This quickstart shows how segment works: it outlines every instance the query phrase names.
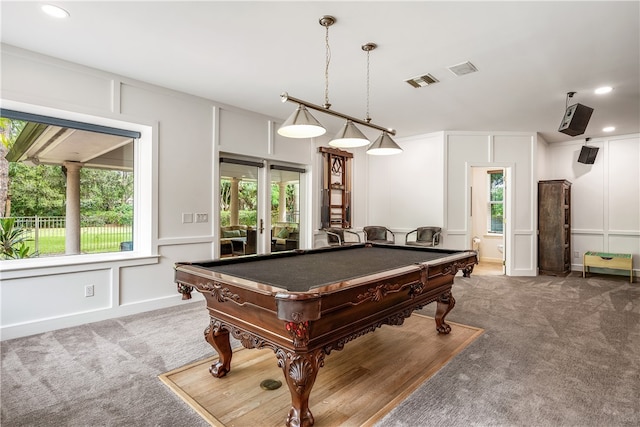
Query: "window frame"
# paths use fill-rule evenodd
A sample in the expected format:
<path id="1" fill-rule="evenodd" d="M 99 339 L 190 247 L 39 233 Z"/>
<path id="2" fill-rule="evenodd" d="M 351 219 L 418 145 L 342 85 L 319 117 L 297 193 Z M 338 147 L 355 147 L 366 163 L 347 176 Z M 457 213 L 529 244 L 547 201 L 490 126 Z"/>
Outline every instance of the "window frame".
<path id="1" fill-rule="evenodd" d="M 157 130 L 158 126 L 157 122 L 125 121 L 121 117 L 115 118 L 94 115 L 13 101 L 4 99 L 0 99 L 3 110 L 10 110 L 49 117 L 92 125 L 101 126 L 139 133 L 141 137 L 134 140 L 133 156 L 134 166 L 133 237 L 135 244 L 132 251 L 109 252 L 93 254 L 64 255 L 0 261 L 1 271 L 6 272 L 40 268 L 99 263 L 113 261 L 121 261 L 138 260 L 133 262 L 126 262 L 127 265 L 142 265 L 157 262 L 158 253 L 157 221 L 158 181 Z M 7 278 L 15 276 L 12 274 Z"/>
<path id="2" fill-rule="evenodd" d="M 505 185 L 504 181 L 505 177 L 505 170 L 487 170 L 487 235 L 496 236 L 504 235 L 504 197 Z M 492 200 L 492 175 L 502 175 L 502 200 Z M 502 206 L 503 216 L 502 228 L 501 231 L 495 231 L 493 228 L 493 218 L 492 209 L 495 205 Z"/>

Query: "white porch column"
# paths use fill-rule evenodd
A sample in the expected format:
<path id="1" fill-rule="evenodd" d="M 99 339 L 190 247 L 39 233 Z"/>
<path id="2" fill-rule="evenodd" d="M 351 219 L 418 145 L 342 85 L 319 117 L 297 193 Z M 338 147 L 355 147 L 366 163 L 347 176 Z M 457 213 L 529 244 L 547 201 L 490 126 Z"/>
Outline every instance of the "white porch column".
<path id="1" fill-rule="evenodd" d="M 235 178 L 231 178 L 230 197 L 230 208 L 229 206 L 230 214 L 230 225 L 239 225 L 239 205 L 238 201 L 239 199 L 238 195 L 239 191 L 239 179 Z"/>
<path id="2" fill-rule="evenodd" d="M 279 184 L 279 197 L 278 216 L 280 222 L 286 222 L 286 189 L 287 183 L 280 181 Z"/>
<path id="3" fill-rule="evenodd" d="M 77 162 L 64 162 L 63 164 L 66 169 L 66 226 L 65 249 L 65 254 L 80 254 L 80 170 L 84 164 Z"/>

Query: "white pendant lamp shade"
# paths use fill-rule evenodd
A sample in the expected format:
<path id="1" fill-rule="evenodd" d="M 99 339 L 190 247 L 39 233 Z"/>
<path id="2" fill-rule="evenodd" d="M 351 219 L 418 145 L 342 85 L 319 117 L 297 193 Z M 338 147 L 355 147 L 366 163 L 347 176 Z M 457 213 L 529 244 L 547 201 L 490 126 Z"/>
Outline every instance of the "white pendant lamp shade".
<path id="1" fill-rule="evenodd" d="M 398 154 L 404 151 L 392 139 L 387 132 L 383 132 L 370 146 L 367 151 L 367 154 L 374 155 L 387 155 Z"/>
<path id="2" fill-rule="evenodd" d="M 278 130 L 278 134 L 291 138 L 310 138 L 320 136 L 326 133 L 326 129 L 311 115 L 304 105 L 299 104 L 297 108 Z"/>
<path id="3" fill-rule="evenodd" d="M 324 105 L 318 105 L 290 96 L 286 91 L 281 94 L 281 102 L 290 102 L 298 104 L 296 111 L 289 117 L 277 131 L 279 135 L 291 138 L 309 138 L 321 136 L 326 133 L 326 129 L 310 114 L 307 108 L 347 120 L 343 128 L 329 143 L 330 146 L 340 148 L 352 148 L 369 146 L 367 153 L 384 155 L 400 153 L 402 150 L 391 138 L 388 134 L 395 135 L 395 130 L 373 124 L 369 115 L 369 62 L 370 52 L 377 48 L 377 44 L 369 42 L 361 46 L 362 50 L 367 53 L 366 92 L 366 118 L 362 120 L 330 109 L 331 105 L 329 101 L 329 68 L 330 62 L 329 29 L 336 21 L 336 17 L 325 15 L 320 18 L 319 23 L 325 30 L 325 65 L 324 72 L 325 80 Z M 381 136 L 372 144 L 364 134 L 356 127 L 354 123 L 383 132 Z"/>
<path id="4" fill-rule="evenodd" d="M 341 148 L 352 148 L 365 146 L 369 144 L 370 142 L 362 132 L 355 126 L 351 120 L 347 120 L 345 124 L 341 130 L 329 143 L 330 146 Z"/>

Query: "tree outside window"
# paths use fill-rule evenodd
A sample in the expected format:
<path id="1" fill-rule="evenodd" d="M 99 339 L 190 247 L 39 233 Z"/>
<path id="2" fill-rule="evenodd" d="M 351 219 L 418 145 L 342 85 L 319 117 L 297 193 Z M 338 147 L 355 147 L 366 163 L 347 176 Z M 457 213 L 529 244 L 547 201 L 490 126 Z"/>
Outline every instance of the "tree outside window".
<path id="1" fill-rule="evenodd" d="M 0 122 L 2 137 L 0 148 L 0 218 L 13 220 L 14 229 L 21 230 L 27 251 L 20 257 L 64 255 L 66 237 L 67 171 L 64 165 L 49 161 L 40 162 L 38 158 L 14 159 L 20 156 L 11 151 L 20 145 L 21 134 L 27 129 L 28 122 L 1 117 Z M 123 138 L 124 143 L 114 147 L 111 151 L 96 154 L 79 170 L 80 253 L 100 253 L 133 250 L 133 217 L 134 183 L 133 158 L 134 143 L 130 138 Z M 96 138 L 107 138 L 98 133 L 86 132 L 86 145 L 95 143 Z M 32 138 L 28 135 L 24 138 L 35 144 L 38 137 L 44 140 L 45 130 Z M 58 147 L 62 147 L 68 140 L 61 136 Z M 61 127 L 57 135 L 69 130 Z"/>
<path id="2" fill-rule="evenodd" d="M 246 225 L 254 228 L 257 224 L 257 182 L 254 180 L 240 180 L 238 184 L 238 221 L 239 225 Z M 221 178 L 220 183 L 220 226 L 227 226 L 232 225 L 230 220 L 231 214 L 230 210 L 231 206 L 231 187 L 232 189 L 231 179 L 227 178 Z"/>
<path id="3" fill-rule="evenodd" d="M 503 171 L 489 171 L 489 186 L 488 190 L 489 194 L 488 211 L 488 222 L 487 229 L 489 234 L 503 234 L 504 191 L 504 180 Z"/>
<path id="4" fill-rule="evenodd" d="M 238 189 L 238 198 L 239 224 L 254 227 L 257 223 L 257 183 L 254 181 L 244 180 L 239 182 Z M 231 180 L 227 178 L 222 178 L 220 186 L 221 226 L 230 226 L 231 184 Z M 298 213 L 295 184 L 291 183 L 285 186 L 286 195 L 285 199 L 287 216 L 287 221 L 292 222 L 299 222 Z M 279 211 L 280 187 L 278 183 L 271 183 L 271 220 L 272 224 L 279 222 Z"/>

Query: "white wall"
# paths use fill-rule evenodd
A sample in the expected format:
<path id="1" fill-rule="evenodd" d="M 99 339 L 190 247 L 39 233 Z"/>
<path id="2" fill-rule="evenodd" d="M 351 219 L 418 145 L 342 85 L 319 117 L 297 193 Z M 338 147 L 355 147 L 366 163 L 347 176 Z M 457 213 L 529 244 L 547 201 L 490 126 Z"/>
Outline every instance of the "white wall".
<path id="1" fill-rule="evenodd" d="M 637 276 L 640 265 L 640 135 L 625 135 L 590 140 L 587 145 L 599 147 L 595 163 L 588 165 L 576 162 L 584 140 L 572 141 L 556 144 L 550 144 L 547 150 L 548 175 L 545 179 L 566 179 L 571 182 L 572 204 L 572 269 L 581 271 L 584 251 L 602 251 L 616 253 L 632 253 L 634 268 Z"/>
<path id="2" fill-rule="evenodd" d="M 537 180 L 549 180 L 548 163 L 547 159 L 548 157 L 548 148 L 549 144 L 540 136 L 538 136 L 537 140 Z"/>
<path id="3" fill-rule="evenodd" d="M 409 138 L 393 139 L 404 149 L 401 154 L 389 156 L 375 156 L 367 155 L 368 179 L 368 187 L 367 214 L 362 225 L 382 225 L 391 229 L 396 235 L 396 242 L 404 245 L 406 233 L 420 226 L 444 226 L 443 208 L 444 196 L 444 187 L 443 132 Z"/>
<path id="4" fill-rule="evenodd" d="M 123 123 L 144 131 L 148 150 L 141 153 L 144 165 L 136 165 L 136 173 L 148 174 L 148 193 L 136 195 L 149 205 L 144 250 L 99 257 L 84 255 L 45 260 L 3 261 L 0 265 L 0 329 L 2 340 L 182 303 L 173 281 L 174 262 L 211 258 L 216 252 L 217 184 L 217 160 L 221 152 L 278 160 L 306 166 L 305 183 L 310 202 L 306 209 L 309 223 L 307 240 L 312 246 L 314 229 L 319 227 L 319 206 L 321 158 L 316 148 L 327 143 L 327 137 L 311 141 L 281 139 L 275 132 L 278 123 L 272 118 L 8 46 L 2 44 L 0 98 L 4 105 L 21 105 L 26 112 L 58 111 L 60 117 L 74 120 Z M 506 273 L 513 275 L 534 275 L 536 266 L 535 231 L 537 180 L 541 176 L 535 135 L 493 132 L 444 132 L 396 140 L 405 150 L 399 156 L 379 157 L 365 155 L 366 148 L 354 150 L 353 224 L 357 230 L 368 224 L 386 225 L 398 233 L 398 243 L 404 242 L 404 233 L 420 225 L 443 225 L 445 233 L 443 247 L 470 248 L 472 232 L 468 215 L 471 166 L 506 166 L 514 187 L 512 221 L 506 243 L 511 261 Z M 640 214 L 639 137 L 635 135 L 592 142 L 603 147 L 594 166 L 576 164 L 578 143 L 554 144 L 547 147 L 545 179 L 566 178 L 574 183 L 573 250 L 602 250 L 634 253 L 634 265 L 639 265 Z M 182 224 L 182 212 L 209 213 L 210 222 Z M 83 289 L 86 284 L 95 285 L 95 297 L 85 299 Z"/>
<path id="5" fill-rule="evenodd" d="M 534 133 L 504 132 L 446 132 L 445 137 L 445 158 L 446 168 L 445 213 L 448 243 L 448 247 L 470 247 L 472 235 L 471 222 L 469 215 L 470 207 L 471 167 L 499 167 L 505 169 L 507 205 L 505 211 L 506 224 L 504 237 L 506 269 L 506 274 L 516 276 L 533 276 L 537 274 L 537 242 L 535 228 L 537 215 L 535 175 L 537 171 L 537 139 Z"/>
<path id="6" fill-rule="evenodd" d="M 3 108 L 16 107 L 26 112 L 46 114 L 74 120 L 93 122 L 114 121 L 125 126 L 148 129 L 150 151 L 142 153 L 144 165 L 136 164 L 136 174 L 145 173 L 146 186 L 137 189 L 136 204 L 140 198 L 150 207 L 143 224 L 151 231 L 144 235 L 144 243 L 137 241 L 135 252 L 95 256 L 85 255 L 0 262 L 0 323 L 2 339 L 6 339 L 178 304 L 182 302 L 173 280 L 174 262 L 213 258 L 217 250 L 216 239 L 217 198 L 218 156 L 221 151 L 291 162 L 308 167 L 310 175 L 308 182 L 313 181 L 314 145 L 311 140 L 291 140 L 277 137 L 274 130 L 278 124 L 271 118 L 137 81 L 4 45 L 2 45 L 0 96 Z M 210 221 L 204 223 L 182 224 L 182 212 L 208 213 Z M 94 284 L 95 297 L 83 297 L 86 284 Z M 311 205 L 307 212 L 319 210 Z"/>
<path id="7" fill-rule="evenodd" d="M 508 275 L 523 276 L 532 276 L 537 274 L 536 212 L 537 138 L 534 133 L 501 132 L 462 132 L 449 131 L 398 140 L 404 151 L 401 155 L 376 158 L 369 156 L 369 180 L 368 223 L 387 226 L 400 236 L 399 243 L 404 241 L 404 233 L 421 225 L 441 225 L 443 229 L 443 248 L 466 249 L 472 247 L 471 241 L 473 234 L 470 212 L 471 167 L 504 167 L 509 182 L 508 195 L 512 201 L 507 208 L 507 216 L 511 216 L 512 221 L 506 225 L 505 244 L 506 271 Z"/>

